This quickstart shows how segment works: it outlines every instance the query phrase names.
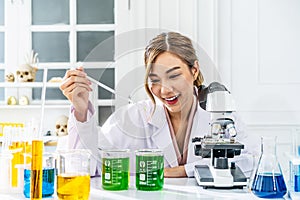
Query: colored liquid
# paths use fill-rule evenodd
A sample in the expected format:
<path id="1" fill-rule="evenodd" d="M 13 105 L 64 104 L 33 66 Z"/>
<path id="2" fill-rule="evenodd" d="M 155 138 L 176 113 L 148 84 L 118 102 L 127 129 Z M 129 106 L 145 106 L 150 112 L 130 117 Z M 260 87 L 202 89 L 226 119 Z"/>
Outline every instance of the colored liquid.
<path id="1" fill-rule="evenodd" d="M 30 185 L 30 190 L 31 196 L 30 194 L 31 199 L 41 199 L 42 197 L 42 183 L 43 169 L 42 165 L 43 159 L 43 145 L 44 145 L 42 140 L 33 140 L 32 143 L 32 155 L 31 170 L 30 181 L 31 187 Z"/>
<path id="2" fill-rule="evenodd" d="M 137 154 L 136 159 L 136 188 L 139 190 L 151 191 L 156 190 L 160 190 L 163 188 L 164 180 L 164 161 L 163 156 L 148 156 L 150 155 L 138 156 Z"/>
<path id="3" fill-rule="evenodd" d="M 89 199 L 90 187 L 90 176 L 87 174 L 79 174 L 73 175 L 75 174 L 61 174 L 57 176 L 57 195 L 59 199 L 70 200 L 87 200 Z"/>
<path id="4" fill-rule="evenodd" d="M 253 194 L 261 198 L 281 198 L 286 194 L 287 190 L 284 180 L 283 176 L 280 174 L 274 174 L 274 176 L 270 173 L 266 173 L 268 174 L 261 174 L 255 175 L 251 190 L 252 190 Z"/>
<path id="5" fill-rule="evenodd" d="M 128 189 L 129 181 L 129 158 L 103 158 L 102 169 L 102 185 L 103 189 L 110 190 L 126 190 Z"/>
<path id="6" fill-rule="evenodd" d="M 300 192 L 300 176 L 299 175 L 295 175 L 294 178 L 294 191 L 296 192 Z"/>
<path id="7" fill-rule="evenodd" d="M 50 168 L 48 169 L 43 169 L 42 192 L 42 197 L 48 197 L 53 195 L 54 191 L 54 184 L 55 174 L 55 170 L 54 168 Z M 30 197 L 30 178 L 31 170 L 27 169 L 25 169 L 24 172 L 24 188 L 23 192 L 25 197 L 28 198 Z"/>
<path id="8" fill-rule="evenodd" d="M 20 142 L 12 142 L 12 143 L 9 147 L 9 149 L 13 151 L 13 158 L 11 164 L 12 175 L 11 186 L 13 187 L 17 187 L 19 183 L 18 182 L 18 170 L 15 166 L 19 164 L 23 164 L 24 162 L 25 161 L 21 160 L 22 150 L 22 143 Z"/>
<path id="9" fill-rule="evenodd" d="M 24 162 L 22 163 L 29 164 L 31 163 L 31 156 L 28 156 L 32 154 L 32 147 L 31 143 L 27 142 L 24 142 L 23 151 L 22 149 L 23 160 Z M 24 154 L 26 154 L 26 157 L 24 157 Z"/>
<path id="10" fill-rule="evenodd" d="M 30 176 L 31 180 L 30 181 L 31 185 L 30 187 L 31 195 L 32 199 L 41 199 L 42 197 L 42 170 L 31 170 L 31 174 Z"/>

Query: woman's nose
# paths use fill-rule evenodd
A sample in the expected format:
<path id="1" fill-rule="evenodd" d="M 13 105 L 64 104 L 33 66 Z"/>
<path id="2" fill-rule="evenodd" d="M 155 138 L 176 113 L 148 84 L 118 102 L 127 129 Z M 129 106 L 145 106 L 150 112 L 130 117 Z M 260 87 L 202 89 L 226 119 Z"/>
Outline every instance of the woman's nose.
<path id="1" fill-rule="evenodd" d="M 162 94 L 167 94 L 171 92 L 172 92 L 172 86 L 165 82 L 161 84 L 161 89 L 160 87 L 161 93 Z"/>

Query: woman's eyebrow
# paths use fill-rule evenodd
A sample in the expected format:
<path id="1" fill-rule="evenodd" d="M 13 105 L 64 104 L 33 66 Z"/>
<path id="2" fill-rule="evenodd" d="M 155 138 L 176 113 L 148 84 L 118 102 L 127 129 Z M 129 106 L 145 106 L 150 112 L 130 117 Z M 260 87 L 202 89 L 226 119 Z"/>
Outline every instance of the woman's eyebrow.
<path id="1" fill-rule="evenodd" d="M 166 73 L 169 73 L 178 69 L 180 69 L 180 66 L 176 66 L 166 71 Z"/>
<path id="2" fill-rule="evenodd" d="M 148 77 L 157 77 L 157 75 L 152 73 L 149 73 Z"/>
<path id="3" fill-rule="evenodd" d="M 181 68 L 179 67 L 181 66 L 176 66 L 172 68 L 167 70 L 165 73 L 167 74 L 174 71 Z M 149 75 L 147 76 L 152 77 L 157 77 L 157 74 L 153 73 L 149 73 Z"/>

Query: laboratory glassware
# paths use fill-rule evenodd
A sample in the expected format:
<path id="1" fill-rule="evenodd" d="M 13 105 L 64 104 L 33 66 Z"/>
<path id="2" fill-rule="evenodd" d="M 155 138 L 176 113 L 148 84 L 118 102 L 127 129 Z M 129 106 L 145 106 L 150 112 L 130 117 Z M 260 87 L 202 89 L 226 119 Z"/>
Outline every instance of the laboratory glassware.
<path id="1" fill-rule="evenodd" d="M 128 189 L 129 181 L 129 162 L 130 150 L 126 149 L 116 150 L 111 149 L 113 150 L 102 150 L 101 152 L 102 164 L 102 185 L 103 189 L 110 190 L 126 190 Z"/>
<path id="2" fill-rule="evenodd" d="M 280 165 L 277 159 L 276 150 L 276 142 L 277 136 L 265 136 L 261 138 L 261 153 L 260 157 L 255 174 L 252 184 L 251 190 L 253 194 L 261 198 L 282 198 L 286 194 L 287 190 L 283 175 L 281 169 Z"/>
<path id="3" fill-rule="evenodd" d="M 89 199 L 90 187 L 90 158 L 91 154 L 89 150 L 85 149 L 73 149 L 69 150 L 64 150 L 58 151 L 57 162 L 58 163 L 57 170 L 57 195 L 58 199 Z"/>
<path id="4" fill-rule="evenodd" d="M 44 153 L 43 156 L 43 161 L 42 168 L 43 166 L 42 173 L 42 197 L 49 197 L 53 195 L 54 193 L 55 170 L 55 160 L 54 156 L 50 153 Z M 31 170 L 30 165 L 25 162 L 24 165 L 24 184 L 23 193 L 26 198 L 30 198 L 30 184 Z"/>
<path id="5" fill-rule="evenodd" d="M 140 150 L 136 150 L 136 188 L 139 190 L 152 191 L 156 190 L 160 190 L 163 188 L 164 180 L 164 160 L 163 153 L 161 150 L 157 149 L 144 149 Z"/>

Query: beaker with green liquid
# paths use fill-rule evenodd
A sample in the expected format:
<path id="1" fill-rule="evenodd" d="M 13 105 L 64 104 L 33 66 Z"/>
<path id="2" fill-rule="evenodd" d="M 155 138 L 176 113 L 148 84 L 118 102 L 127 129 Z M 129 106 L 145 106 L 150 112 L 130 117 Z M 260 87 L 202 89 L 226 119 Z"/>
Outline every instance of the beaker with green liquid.
<path id="1" fill-rule="evenodd" d="M 161 150 L 157 149 L 143 149 L 141 150 L 137 150 L 136 153 L 136 187 L 138 190 L 151 191 L 160 190 L 163 188 L 164 180 L 164 160 L 163 153 Z"/>
<path id="2" fill-rule="evenodd" d="M 120 149 L 122 150 L 114 149 L 116 150 L 110 149 L 112 150 L 103 150 L 101 151 L 102 163 L 102 188 L 106 190 L 127 190 L 129 186 L 129 164 L 130 150 L 126 149 Z"/>

